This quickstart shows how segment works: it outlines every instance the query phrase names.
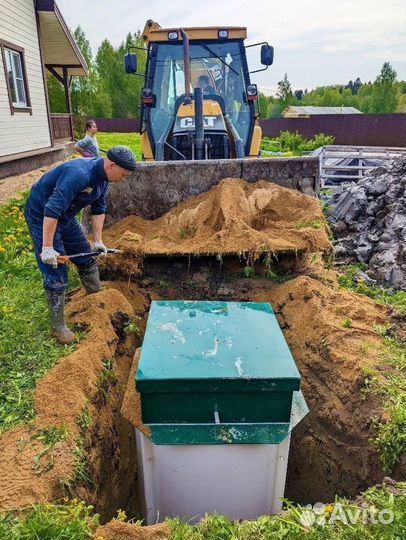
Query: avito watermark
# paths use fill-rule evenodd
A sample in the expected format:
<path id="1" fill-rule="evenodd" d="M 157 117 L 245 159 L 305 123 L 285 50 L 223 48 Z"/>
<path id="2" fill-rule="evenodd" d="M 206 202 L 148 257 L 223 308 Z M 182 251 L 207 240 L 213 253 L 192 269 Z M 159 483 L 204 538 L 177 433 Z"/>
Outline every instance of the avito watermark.
<path id="1" fill-rule="evenodd" d="M 363 506 L 363 507 L 343 505 L 339 503 L 332 505 L 326 505 L 322 503 L 316 503 L 312 506 L 308 504 L 304 509 L 300 517 L 301 524 L 307 527 L 318 525 L 328 525 L 339 521 L 346 525 L 354 525 L 359 523 L 366 524 L 380 524 L 387 525 L 393 522 L 394 518 L 394 512 L 390 509 L 383 509 L 379 511 L 373 506 Z"/>

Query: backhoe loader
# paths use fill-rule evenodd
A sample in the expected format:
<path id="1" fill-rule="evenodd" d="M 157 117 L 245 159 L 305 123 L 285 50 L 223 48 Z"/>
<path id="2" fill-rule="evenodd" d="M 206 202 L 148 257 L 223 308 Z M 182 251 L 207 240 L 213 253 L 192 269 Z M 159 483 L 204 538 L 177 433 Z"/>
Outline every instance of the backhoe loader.
<path id="1" fill-rule="evenodd" d="M 258 94 L 257 85 L 251 84 L 244 42 L 247 33 L 245 27 L 220 27 L 175 29 L 163 29 L 155 22 L 148 20 L 142 34 L 148 54 L 141 108 L 141 127 L 143 155 L 146 160 L 166 161 L 204 159 L 220 159 L 258 157 L 262 133 L 258 122 L 259 114 L 257 103 Z M 251 46 L 261 46 L 261 62 L 266 70 L 273 63 L 273 48 L 266 43 L 259 43 Z M 126 73 L 135 73 L 137 64 L 136 55 L 129 51 L 125 59 Z"/>
<path id="2" fill-rule="evenodd" d="M 142 76 L 145 80 L 141 100 L 141 141 L 143 161 L 123 186 L 111 186 L 107 224 L 111 224 L 131 214 L 136 214 L 148 219 L 156 218 L 186 199 L 209 190 L 223 178 L 241 178 L 251 182 L 264 179 L 289 188 L 297 189 L 313 196 L 318 192 L 318 158 L 307 157 L 266 159 L 259 158 L 262 133 L 259 123 L 258 88 L 250 79 L 250 73 L 265 70 L 273 63 L 274 50 L 267 42 L 245 45 L 248 30 L 244 27 L 162 28 L 155 21 L 148 20 L 142 33 L 147 57 L 145 73 L 137 73 L 137 55 L 132 51 L 141 47 L 130 47 L 124 58 L 125 73 Z M 260 47 L 260 58 L 263 68 L 249 72 L 246 50 L 255 46 Z"/>

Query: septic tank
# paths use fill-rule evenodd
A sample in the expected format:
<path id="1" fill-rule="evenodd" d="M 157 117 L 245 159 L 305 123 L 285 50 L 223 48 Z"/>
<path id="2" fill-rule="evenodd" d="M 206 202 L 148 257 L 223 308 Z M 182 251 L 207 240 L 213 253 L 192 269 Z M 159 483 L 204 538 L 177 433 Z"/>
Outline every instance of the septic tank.
<path id="1" fill-rule="evenodd" d="M 300 387 L 300 375 L 270 303 L 202 301 L 152 301 L 136 378 L 136 388 L 141 397 L 142 422 L 148 427 L 149 437 L 137 430 L 138 473 L 147 523 L 151 524 L 170 516 L 179 516 L 183 519 L 197 520 L 206 513 L 226 515 L 232 519 L 254 519 L 261 515 L 281 512 L 284 491 L 291 431 L 308 412 Z"/>

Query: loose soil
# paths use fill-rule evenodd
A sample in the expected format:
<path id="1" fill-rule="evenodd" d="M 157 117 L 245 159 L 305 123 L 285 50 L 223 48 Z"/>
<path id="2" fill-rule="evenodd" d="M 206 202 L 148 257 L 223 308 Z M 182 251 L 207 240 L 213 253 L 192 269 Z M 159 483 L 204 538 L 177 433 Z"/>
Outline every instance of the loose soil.
<path id="1" fill-rule="evenodd" d="M 273 307 L 285 337 L 302 376 L 302 390 L 310 410 L 309 414 L 293 433 L 286 490 L 286 496 L 302 503 L 333 500 L 336 492 L 352 497 L 368 485 L 379 482 L 383 476 L 378 451 L 370 444 L 375 435 L 371 418 L 382 415 L 382 401 L 370 394 L 362 394 L 365 387 L 365 367 L 378 371 L 382 370 L 383 340 L 375 328 L 388 324 L 390 320 L 390 308 L 375 303 L 366 297 L 348 292 L 338 292 L 309 277 L 298 277 L 268 293 L 258 293 L 252 298 L 257 301 L 269 301 Z M 351 328 L 343 327 L 344 321 L 351 321 Z"/>
<path id="2" fill-rule="evenodd" d="M 112 521 L 107 524 L 98 528 L 94 534 L 94 538 L 98 539 L 113 540 L 152 540 L 168 538 L 170 534 L 170 528 L 167 523 L 163 523 L 145 527 L 139 525 L 116 521 Z"/>
<path id="3" fill-rule="evenodd" d="M 133 255 L 136 259 L 141 255 L 243 255 L 250 262 L 266 252 L 275 258 L 285 253 L 298 255 L 310 252 L 331 253 L 332 246 L 328 238 L 328 227 L 317 199 L 289 189 L 264 181 L 260 181 L 253 184 L 240 179 L 224 179 L 213 189 L 179 205 L 160 218 L 149 221 L 136 216 L 129 216 L 106 231 L 104 240 L 126 252 L 124 256 L 111 258 L 105 262 L 110 270 L 116 270 L 129 265 L 128 254 Z"/>

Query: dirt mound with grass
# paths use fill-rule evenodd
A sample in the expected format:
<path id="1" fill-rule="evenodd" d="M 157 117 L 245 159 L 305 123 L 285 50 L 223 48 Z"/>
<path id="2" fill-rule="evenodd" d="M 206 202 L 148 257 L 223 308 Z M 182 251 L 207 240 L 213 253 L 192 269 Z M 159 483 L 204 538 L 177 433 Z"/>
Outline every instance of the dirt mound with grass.
<path id="1" fill-rule="evenodd" d="M 125 255 L 107 259 L 106 264 L 113 268 L 125 264 L 131 254 L 136 258 L 141 254 L 150 255 L 244 255 L 254 259 L 264 252 L 275 255 L 288 253 L 297 254 L 309 252 L 331 252 L 332 246 L 328 237 L 328 227 L 322 213 L 318 200 L 294 190 L 287 189 L 265 181 L 249 183 L 239 179 L 224 179 L 210 191 L 193 198 L 179 205 L 160 218 L 150 221 L 131 215 L 104 232 L 106 241 L 125 251 Z"/>
<path id="2" fill-rule="evenodd" d="M 60 498 L 62 483 L 68 485 L 73 479 L 78 462 L 77 439 L 82 436 L 80 422 L 81 411 L 98 393 L 98 378 L 104 362 L 114 357 L 119 339 L 119 330 L 134 314 L 133 308 L 123 295 L 115 290 L 105 290 L 97 294 L 86 296 L 81 291 L 67 308 L 70 322 L 86 329 L 86 336 L 73 353 L 61 358 L 39 383 L 35 391 L 35 407 L 37 415 L 33 424 L 13 429 L 5 433 L 0 439 L 0 510 L 6 511 L 12 508 L 24 507 L 32 503 Z"/>
<path id="3" fill-rule="evenodd" d="M 298 277 L 266 293 L 255 294 L 253 300 L 271 303 L 302 376 L 302 389 L 311 412 L 293 433 L 289 464 L 286 496 L 300 502 L 333 499 L 339 485 L 341 495 L 353 496 L 362 489 L 380 480 L 384 476 L 378 450 L 370 441 L 376 436 L 372 420 L 374 416 L 382 417 L 383 401 L 372 393 L 365 393 L 367 374 L 373 372 L 380 378 L 385 348 L 380 329 L 390 321 L 390 308 L 377 304 L 367 297 L 353 293 L 334 290 L 309 277 Z"/>

